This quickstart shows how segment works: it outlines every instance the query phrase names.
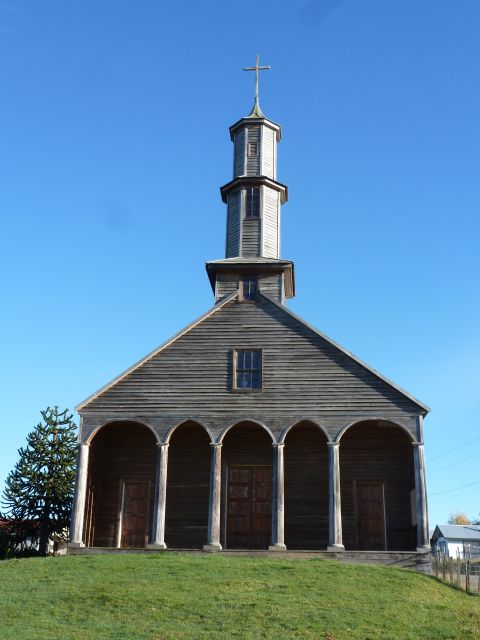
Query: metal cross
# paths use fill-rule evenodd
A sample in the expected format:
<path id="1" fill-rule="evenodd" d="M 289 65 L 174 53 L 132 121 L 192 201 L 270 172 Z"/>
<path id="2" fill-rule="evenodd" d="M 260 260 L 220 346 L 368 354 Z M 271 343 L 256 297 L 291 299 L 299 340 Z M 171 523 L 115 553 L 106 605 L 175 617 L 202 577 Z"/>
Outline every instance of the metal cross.
<path id="1" fill-rule="evenodd" d="M 248 71 L 255 71 L 255 101 L 258 102 L 259 94 L 259 90 L 258 88 L 259 84 L 258 79 L 259 81 L 259 70 L 270 70 L 272 66 L 259 66 L 259 54 L 257 54 L 256 59 L 256 63 L 255 67 L 244 67 L 243 70 Z"/>

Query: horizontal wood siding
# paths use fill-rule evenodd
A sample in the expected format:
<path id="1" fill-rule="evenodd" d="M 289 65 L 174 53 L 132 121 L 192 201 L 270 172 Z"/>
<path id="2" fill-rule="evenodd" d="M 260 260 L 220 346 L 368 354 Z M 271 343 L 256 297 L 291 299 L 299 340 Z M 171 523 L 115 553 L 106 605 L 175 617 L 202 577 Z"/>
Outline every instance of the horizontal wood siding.
<path id="1" fill-rule="evenodd" d="M 282 289 L 283 281 L 282 274 L 265 275 L 259 274 L 258 279 L 259 290 L 282 304 Z"/>
<path id="2" fill-rule="evenodd" d="M 355 496 L 355 482 L 378 481 L 384 482 L 385 513 L 387 540 L 387 550 L 395 551 L 412 550 L 416 548 L 415 528 L 412 524 L 410 494 L 414 486 L 413 461 L 413 448 L 410 440 L 401 428 L 374 422 L 369 422 L 356 425 L 344 434 L 340 447 L 340 471 L 343 537 L 344 546 L 348 550 L 360 549 L 357 527 Z"/>
<path id="3" fill-rule="evenodd" d="M 262 146 L 263 164 L 263 175 L 267 176 L 272 179 L 276 179 L 276 143 L 275 132 L 271 129 L 269 127 L 263 126 L 263 141 Z"/>
<path id="4" fill-rule="evenodd" d="M 234 273 L 220 273 L 222 272 L 216 274 L 216 300 L 220 300 L 226 296 L 232 293 L 238 288 L 238 275 Z"/>
<path id="5" fill-rule="evenodd" d="M 328 488 L 328 450 L 325 436 L 319 429 L 308 423 L 301 423 L 293 428 L 288 434 L 285 443 L 285 542 L 288 549 L 325 549 L 328 544 L 329 521 Z"/>
<path id="6" fill-rule="evenodd" d="M 278 241 L 279 235 L 279 214 L 280 206 L 279 193 L 267 187 L 263 187 L 264 195 L 264 208 L 262 221 L 264 226 L 263 233 L 263 256 L 273 258 L 279 258 L 279 253 Z"/>
<path id="7" fill-rule="evenodd" d="M 237 131 L 235 135 L 234 142 L 234 178 L 241 176 L 245 174 L 245 129 L 242 128 Z"/>
<path id="8" fill-rule="evenodd" d="M 256 156 L 248 156 L 247 152 L 247 161 L 246 176 L 256 176 L 260 175 L 260 126 L 252 126 L 247 128 L 247 138 L 246 136 L 247 147 L 249 142 L 257 142 L 257 150 L 258 152 Z"/>
<path id="9" fill-rule="evenodd" d="M 207 541 L 208 509 L 209 499 L 210 455 L 210 438 L 203 428 L 194 423 L 186 423 L 178 428 L 174 433 L 170 441 L 168 462 L 165 540 L 168 548 L 201 548 Z"/>
<path id="10" fill-rule="evenodd" d="M 87 543 L 94 546 L 109 547 L 116 547 L 116 541 L 120 501 L 120 493 L 121 481 L 149 481 L 151 485 L 150 500 L 149 536 L 151 532 L 156 463 L 156 441 L 151 431 L 141 425 L 125 422 L 117 422 L 102 428 L 91 444 L 91 457 L 89 469 L 90 502 L 92 506 L 86 520 Z"/>
<path id="11" fill-rule="evenodd" d="M 252 219 L 244 218 L 242 222 L 241 255 L 244 257 L 256 257 L 260 255 L 260 237 L 261 223 L 260 219 Z"/>
<path id="12" fill-rule="evenodd" d="M 256 302 L 248 304 L 233 301 L 225 305 L 163 350 L 94 399 L 81 411 L 82 415 L 105 412 L 164 415 L 206 416 L 271 415 L 301 415 L 305 417 L 332 414 L 371 414 L 396 416 L 418 414 L 420 410 L 415 403 L 271 302 L 261 297 Z M 232 393 L 231 360 L 232 349 L 263 349 L 263 366 L 264 386 L 260 393 Z"/>
<path id="13" fill-rule="evenodd" d="M 240 234 L 241 190 L 229 194 L 227 210 L 227 228 L 226 251 L 226 258 L 235 257 L 240 256 Z"/>

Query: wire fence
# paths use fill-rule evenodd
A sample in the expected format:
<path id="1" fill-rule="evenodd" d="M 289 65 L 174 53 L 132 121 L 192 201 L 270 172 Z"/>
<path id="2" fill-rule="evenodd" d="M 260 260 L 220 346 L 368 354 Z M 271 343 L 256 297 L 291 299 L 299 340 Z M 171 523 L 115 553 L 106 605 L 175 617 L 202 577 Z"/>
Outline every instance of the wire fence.
<path id="1" fill-rule="evenodd" d="M 456 553 L 456 557 L 450 557 L 446 555 L 443 549 L 436 550 L 432 555 L 432 572 L 436 577 L 461 589 L 471 593 L 480 593 L 480 547 L 466 545 L 461 549 L 457 549 Z"/>

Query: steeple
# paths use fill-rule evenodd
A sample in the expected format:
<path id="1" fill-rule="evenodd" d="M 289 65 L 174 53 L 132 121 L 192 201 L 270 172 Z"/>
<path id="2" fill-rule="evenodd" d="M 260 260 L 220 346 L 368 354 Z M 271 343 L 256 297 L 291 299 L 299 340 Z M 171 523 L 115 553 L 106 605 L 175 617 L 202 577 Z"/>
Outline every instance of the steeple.
<path id="1" fill-rule="evenodd" d="M 293 262 L 280 259 L 280 225 L 281 207 L 288 199 L 288 188 L 277 180 L 277 145 L 281 138 L 281 127 L 264 116 L 260 108 L 258 90 L 258 72 L 271 67 L 260 66 L 258 55 L 255 67 L 248 67 L 243 70 L 255 71 L 255 102 L 251 113 L 230 127 L 230 137 L 234 144 L 233 163 L 233 179 L 220 189 L 223 202 L 227 205 L 227 222 L 225 259 L 206 263 L 206 267 L 217 301 L 238 287 L 242 296 L 243 282 L 247 280 L 254 281 L 254 288 L 273 297 L 283 304 L 286 297 L 294 297 Z"/>

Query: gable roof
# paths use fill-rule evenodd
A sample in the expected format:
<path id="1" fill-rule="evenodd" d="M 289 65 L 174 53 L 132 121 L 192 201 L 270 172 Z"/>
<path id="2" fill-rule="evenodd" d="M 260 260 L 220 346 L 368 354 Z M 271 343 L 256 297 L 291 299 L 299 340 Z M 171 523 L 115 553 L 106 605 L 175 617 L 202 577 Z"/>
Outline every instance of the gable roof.
<path id="1" fill-rule="evenodd" d="M 384 382 L 419 406 L 423 410 L 424 414 L 430 412 L 430 407 L 421 402 L 409 393 L 389 379 L 368 365 L 349 351 L 310 324 L 302 318 L 269 296 L 262 293 L 259 294 L 268 299 L 273 304 L 305 326 L 314 333 L 339 350 L 360 365 L 369 371 Z"/>
<path id="2" fill-rule="evenodd" d="M 169 346 L 178 339 L 217 311 L 230 301 L 238 296 L 238 292 L 236 291 L 221 300 L 204 314 L 195 320 L 159 346 L 150 352 L 144 357 L 125 370 L 98 390 L 89 396 L 75 407 L 76 412 L 82 410 L 87 404 L 112 387 L 128 375 Z"/>
<path id="3" fill-rule="evenodd" d="M 239 291 L 235 291 L 224 298 L 204 314 L 134 364 L 76 406 L 76 410 L 80 411 L 86 407 L 89 403 L 114 386 L 131 373 L 132 373 L 201 323 L 214 314 L 231 301 L 237 298 Z M 354 355 L 281 304 L 277 302 L 269 296 L 260 292 L 259 295 L 265 300 L 295 320 L 338 350 L 382 381 L 411 401 L 419 407 L 424 415 L 430 411 L 429 407 L 418 400 L 410 394 L 368 365 Z"/>
<path id="4" fill-rule="evenodd" d="M 435 536 L 437 529 L 443 538 L 449 539 L 470 540 L 480 542 L 480 526 L 470 525 L 461 525 L 441 524 L 436 526 L 432 539 L 440 536 Z"/>

